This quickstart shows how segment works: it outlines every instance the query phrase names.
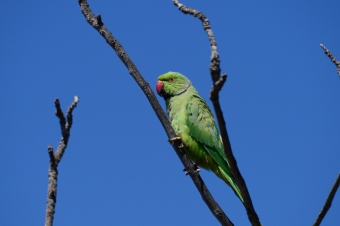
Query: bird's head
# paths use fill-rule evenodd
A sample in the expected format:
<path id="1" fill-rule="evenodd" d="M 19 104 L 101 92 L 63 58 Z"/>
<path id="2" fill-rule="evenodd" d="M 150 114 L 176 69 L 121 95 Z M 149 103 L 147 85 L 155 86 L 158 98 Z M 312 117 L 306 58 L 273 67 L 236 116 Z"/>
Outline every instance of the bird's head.
<path id="1" fill-rule="evenodd" d="M 158 77 L 158 81 L 156 85 L 156 89 L 157 93 L 165 99 L 182 94 L 183 93 L 191 86 L 191 84 L 190 80 L 183 75 L 179 73 L 175 72 L 168 72 Z"/>

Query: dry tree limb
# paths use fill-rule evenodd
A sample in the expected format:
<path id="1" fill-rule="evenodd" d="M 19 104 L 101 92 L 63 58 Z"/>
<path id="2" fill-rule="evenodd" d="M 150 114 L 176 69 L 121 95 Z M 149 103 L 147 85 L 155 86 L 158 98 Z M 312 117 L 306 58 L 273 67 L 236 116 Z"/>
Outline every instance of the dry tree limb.
<path id="1" fill-rule="evenodd" d="M 76 95 L 72 104 L 68 108 L 66 119 L 60 107 L 59 99 L 55 99 L 56 115 L 59 118 L 60 122 L 62 137 L 56 152 L 54 155 L 53 151 L 53 147 L 48 145 L 48 152 L 50 159 L 48 178 L 48 185 L 47 200 L 46 211 L 45 226 L 52 226 L 53 224 L 55 209 L 57 193 L 57 186 L 58 172 L 57 167 L 60 162 L 63 155 L 67 146 L 70 134 L 70 130 L 73 122 L 72 117 L 72 113 L 74 109 L 77 105 L 79 101 L 79 99 Z"/>
<path id="2" fill-rule="evenodd" d="M 53 224 L 55 209 L 56 202 L 57 186 L 57 182 L 58 172 L 55 164 L 55 160 L 52 146 L 48 146 L 48 151 L 50 158 L 50 162 L 48 174 L 48 185 L 47 202 L 46 209 L 45 226 L 52 226 Z"/>
<path id="3" fill-rule="evenodd" d="M 325 51 L 324 52 L 331 60 L 335 65 L 337 68 L 337 72 L 340 77 L 340 63 L 327 48 L 322 44 L 320 44 L 321 48 Z"/>
<path id="4" fill-rule="evenodd" d="M 338 189 L 340 184 L 340 173 L 339 173 L 335 182 L 330 192 L 322 209 L 313 225 L 314 226 L 319 226 L 330 208 L 333 200 Z"/>
<path id="5" fill-rule="evenodd" d="M 220 64 L 219 55 L 217 51 L 217 46 L 215 38 L 211 29 L 209 21 L 203 13 L 196 10 L 192 8 L 187 7 L 180 3 L 176 0 L 172 0 L 175 6 L 177 6 L 179 10 L 185 14 L 189 14 L 194 16 L 201 20 L 203 27 L 207 34 L 210 42 L 212 54 L 211 55 L 210 73 L 212 78 L 213 84 L 210 94 L 210 98 L 213 104 L 216 115 L 218 122 L 226 154 L 232 175 L 234 176 L 238 186 L 244 199 L 244 205 L 246 209 L 249 220 L 253 225 L 261 225 L 257 214 L 253 206 L 252 201 L 245 182 L 238 168 L 236 160 L 232 152 L 231 145 L 229 139 L 223 114 L 219 101 L 219 92 L 226 81 L 227 75 L 225 74 L 220 75 L 221 71 L 220 68 Z"/>
<path id="6" fill-rule="evenodd" d="M 112 34 L 105 26 L 100 15 L 94 16 L 86 0 L 78 0 L 81 10 L 87 21 L 92 27 L 100 33 L 100 34 L 113 49 L 121 60 L 125 65 L 128 69 L 129 73 L 135 80 L 146 96 L 156 114 L 162 125 L 170 140 L 176 136 L 176 135 L 167 117 L 159 103 L 153 91 L 148 84 L 141 75 L 138 70 L 117 39 L 114 38 Z M 199 174 L 195 172 L 195 168 L 190 159 L 186 155 L 183 150 L 179 147 L 181 143 L 180 141 L 172 142 L 172 146 L 194 183 L 196 187 L 200 193 L 204 201 L 212 213 L 222 225 L 233 225 L 233 224 L 213 198 Z"/>

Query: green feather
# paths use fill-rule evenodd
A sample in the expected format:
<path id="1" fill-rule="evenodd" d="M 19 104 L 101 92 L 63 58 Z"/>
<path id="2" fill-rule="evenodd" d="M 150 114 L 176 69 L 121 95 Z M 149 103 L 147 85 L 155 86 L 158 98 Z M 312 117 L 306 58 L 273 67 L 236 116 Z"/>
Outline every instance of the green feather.
<path id="1" fill-rule="evenodd" d="M 198 166 L 214 172 L 219 177 L 225 181 L 233 190 L 238 197 L 243 202 L 242 196 L 231 173 L 218 130 L 213 116 L 206 102 L 199 96 L 197 91 L 191 84 L 190 80 L 179 73 L 173 72 L 169 72 L 162 75 L 157 79 L 163 82 L 164 86 L 164 90 L 167 95 L 166 104 L 167 112 L 173 127 L 177 135 L 181 137 L 184 145 L 184 149 L 189 158 L 193 160 Z"/>

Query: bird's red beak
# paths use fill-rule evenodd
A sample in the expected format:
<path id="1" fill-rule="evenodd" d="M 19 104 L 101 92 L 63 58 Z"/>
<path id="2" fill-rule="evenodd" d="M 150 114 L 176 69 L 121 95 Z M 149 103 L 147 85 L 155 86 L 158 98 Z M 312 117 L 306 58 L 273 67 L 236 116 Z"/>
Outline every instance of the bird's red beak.
<path id="1" fill-rule="evenodd" d="M 158 81 L 156 85 L 156 90 L 158 94 L 158 95 L 162 96 L 161 93 L 164 87 L 164 83 L 162 81 Z"/>

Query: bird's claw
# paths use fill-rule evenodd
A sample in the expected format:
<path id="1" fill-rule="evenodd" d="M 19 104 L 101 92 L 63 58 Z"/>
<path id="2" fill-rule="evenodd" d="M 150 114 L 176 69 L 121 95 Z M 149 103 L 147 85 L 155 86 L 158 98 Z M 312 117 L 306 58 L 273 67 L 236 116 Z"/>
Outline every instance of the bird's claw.
<path id="1" fill-rule="evenodd" d="M 201 171 L 200 170 L 195 162 L 194 164 L 193 162 L 193 166 L 195 170 L 193 171 L 197 173 Z"/>
<path id="2" fill-rule="evenodd" d="M 177 136 L 167 141 L 172 144 L 174 143 L 172 142 L 175 142 L 177 140 L 181 140 L 181 137 Z"/>
<path id="3" fill-rule="evenodd" d="M 200 169 L 198 167 L 196 163 L 193 163 L 194 172 L 197 173 L 201 172 L 200 171 Z M 189 174 L 188 170 L 187 172 L 185 168 L 183 171 L 185 171 L 185 175 L 188 175 Z"/>
<path id="4" fill-rule="evenodd" d="M 199 173 L 200 171 L 199 167 L 198 169 L 194 170 L 195 173 Z M 186 177 L 189 173 L 187 170 L 185 173 Z"/>
<path id="5" fill-rule="evenodd" d="M 172 144 L 170 145 L 173 145 L 175 141 L 180 140 L 182 140 L 182 138 L 178 136 L 175 137 L 167 141 L 170 143 Z M 184 146 L 184 144 L 182 143 L 177 147 L 179 148 L 183 148 Z"/>

